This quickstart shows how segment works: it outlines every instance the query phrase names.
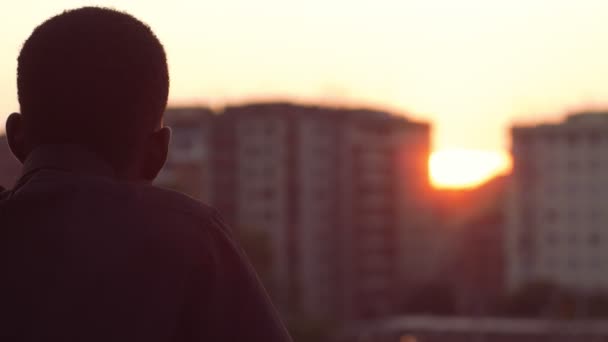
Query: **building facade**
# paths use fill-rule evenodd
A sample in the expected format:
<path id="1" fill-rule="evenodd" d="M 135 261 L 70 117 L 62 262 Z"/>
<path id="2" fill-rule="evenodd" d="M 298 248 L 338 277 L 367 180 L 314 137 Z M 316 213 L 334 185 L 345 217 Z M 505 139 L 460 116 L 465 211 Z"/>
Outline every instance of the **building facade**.
<path id="1" fill-rule="evenodd" d="M 209 139 L 209 181 L 211 189 L 208 199 L 237 231 L 258 231 L 268 236 L 272 265 L 267 286 L 280 311 L 318 318 L 348 320 L 380 317 L 393 314 L 397 307 L 405 261 L 403 243 L 421 225 L 416 220 L 428 205 L 429 186 L 427 161 L 430 150 L 430 128 L 428 124 L 414 122 L 385 113 L 366 110 L 348 110 L 299 106 L 288 104 L 261 104 L 227 108 L 220 114 L 213 117 Z"/>
<path id="2" fill-rule="evenodd" d="M 188 194 L 205 202 L 209 202 L 212 193 L 210 159 L 212 120 L 214 115 L 209 109 L 201 108 L 174 108 L 168 110 L 165 115 L 164 124 L 172 128 L 172 134 L 169 147 L 168 158 L 156 181 L 159 184 Z"/>
<path id="3" fill-rule="evenodd" d="M 569 117 L 562 123 L 522 127 L 514 127 L 512 131 L 514 168 L 506 211 L 507 225 L 505 240 L 505 248 L 507 264 L 507 285 L 511 290 L 533 282 L 549 282 L 575 290 L 594 291 L 608 288 L 608 218 L 605 194 L 608 189 L 608 113 L 582 113 Z"/>
<path id="4" fill-rule="evenodd" d="M 341 141 L 338 152 L 342 159 L 339 166 L 339 227 L 343 230 L 339 236 L 341 248 L 339 271 L 342 275 L 343 315 L 351 319 L 368 319 L 390 315 L 398 311 L 405 278 L 415 277 L 420 268 L 424 253 L 416 255 L 412 242 L 418 238 L 415 233 L 420 228 L 429 205 L 428 170 L 427 164 L 430 147 L 429 125 L 415 123 L 383 113 L 356 111 L 348 114 L 346 122 L 341 125 Z M 406 265 L 417 259 L 415 270 Z"/>

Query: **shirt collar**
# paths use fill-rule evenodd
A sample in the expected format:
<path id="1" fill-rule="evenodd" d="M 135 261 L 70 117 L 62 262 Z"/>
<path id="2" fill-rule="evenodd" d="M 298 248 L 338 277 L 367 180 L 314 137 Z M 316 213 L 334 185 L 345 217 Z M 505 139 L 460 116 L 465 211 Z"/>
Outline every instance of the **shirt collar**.
<path id="1" fill-rule="evenodd" d="M 40 146 L 31 151 L 23 166 L 21 178 L 37 170 L 44 169 L 52 169 L 75 173 L 114 178 L 115 174 L 113 168 L 93 153 L 81 146 L 68 144 L 60 144 L 56 145 L 46 145 Z"/>

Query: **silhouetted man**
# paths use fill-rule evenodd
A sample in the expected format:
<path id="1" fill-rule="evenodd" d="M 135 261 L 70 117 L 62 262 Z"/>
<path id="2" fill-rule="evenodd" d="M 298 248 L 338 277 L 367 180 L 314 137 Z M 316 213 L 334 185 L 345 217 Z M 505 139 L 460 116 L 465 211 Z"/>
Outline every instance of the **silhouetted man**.
<path id="1" fill-rule="evenodd" d="M 251 267 L 214 210 L 178 193 L 159 189 L 150 185 L 165 162 L 171 130 L 162 126 L 162 117 L 167 101 L 169 81 L 165 52 L 150 28 L 128 14 L 102 8 L 80 8 L 55 16 L 36 28 L 24 44 L 18 59 L 18 92 L 21 114 L 14 113 L 7 120 L 6 130 L 12 152 L 24 164 L 22 175 L 14 188 L 0 196 L 0 341 L 288 341 L 289 337 Z"/>

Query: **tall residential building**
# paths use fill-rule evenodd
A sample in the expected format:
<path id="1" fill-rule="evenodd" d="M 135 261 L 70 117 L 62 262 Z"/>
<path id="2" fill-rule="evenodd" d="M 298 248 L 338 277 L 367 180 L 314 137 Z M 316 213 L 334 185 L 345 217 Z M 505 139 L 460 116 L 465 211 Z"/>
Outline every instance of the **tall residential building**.
<path id="1" fill-rule="evenodd" d="M 290 255 L 295 251 L 291 246 L 294 232 L 293 201 L 290 181 L 293 176 L 293 163 L 291 163 L 293 145 L 289 143 L 289 138 L 292 134 L 290 122 L 280 106 L 272 106 L 260 111 L 250 107 L 227 108 L 218 120 L 214 149 L 215 156 L 213 169 L 217 176 L 211 201 L 212 205 L 217 206 L 224 216 L 228 217 L 235 229 L 241 231 L 254 231 L 263 233 L 268 237 L 272 265 L 267 285 L 275 302 L 283 312 L 287 311 L 290 296 L 291 264 L 294 258 Z"/>
<path id="2" fill-rule="evenodd" d="M 269 289 L 280 309 L 319 318 L 357 319 L 378 317 L 391 314 L 396 311 L 405 261 L 403 243 L 409 239 L 408 235 L 421 227 L 421 212 L 428 211 L 429 189 L 427 163 L 430 146 L 430 126 L 384 113 L 365 110 L 344 110 L 283 104 L 260 104 L 227 108 L 213 119 L 209 153 L 212 189 L 208 199 L 226 218 L 235 229 L 262 232 L 269 238 L 272 260 Z"/>
<path id="3" fill-rule="evenodd" d="M 338 237 L 341 245 L 338 271 L 341 275 L 341 288 L 335 290 L 343 296 L 342 308 L 344 316 L 351 319 L 366 319 L 386 316 L 398 312 L 404 289 L 404 278 L 415 277 L 426 255 L 417 249 L 413 242 L 420 237 L 416 235 L 422 228 L 429 212 L 428 158 L 430 150 L 430 129 L 428 125 L 413 122 L 384 113 L 364 111 L 354 111 L 347 114 L 346 119 L 341 125 L 340 141 L 337 152 L 340 157 L 339 171 L 338 226 L 341 231 Z M 418 263 L 416 268 L 407 267 L 414 259 Z"/>
<path id="4" fill-rule="evenodd" d="M 581 113 L 567 117 L 562 123 L 512 128 L 514 168 L 507 209 L 507 224 L 505 245 L 507 262 L 507 284 L 512 290 L 531 282 L 547 281 L 576 290 L 608 289 L 608 209 L 605 195 L 608 188 L 608 113 Z"/>
<path id="5" fill-rule="evenodd" d="M 170 187 L 190 195 L 205 202 L 209 202 L 211 194 L 211 179 L 210 156 L 212 123 L 214 114 L 207 108 L 173 108 L 166 111 L 164 124 L 172 128 L 172 133 L 167 161 L 156 181 L 160 185 Z"/>

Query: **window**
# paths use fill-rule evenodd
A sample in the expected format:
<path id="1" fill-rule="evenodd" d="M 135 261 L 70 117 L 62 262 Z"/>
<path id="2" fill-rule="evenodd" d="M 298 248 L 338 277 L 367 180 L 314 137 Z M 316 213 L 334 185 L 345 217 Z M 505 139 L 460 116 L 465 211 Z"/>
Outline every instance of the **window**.
<path id="1" fill-rule="evenodd" d="M 268 223 L 272 223 L 275 219 L 276 217 L 272 211 L 268 210 L 266 211 L 265 211 L 263 215 L 264 221 L 266 221 Z"/>
<path id="2" fill-rule="evenodd" d="M 601 137 L 598 131 L 592 131 L 588 136 L 589 141 L 592 146 L 598 145 L 601 141 Z"/>
<path id="3" fill-rule="evenodd" d="M 574 173 L 579 171 L 580 166 L 578 162 L 574 160 L 569 160 L 567 166 L 569 172 L 573 172 Z"/>
<path id="4" fill-rule="evenodd" d="M 251 157 L 255 157 L 259 155 L 259 149 L 254 145 L 249 145 L 249 146 L 245 148 L 245 154 L 246 154 Z"/>
<path id="5" fill-rule="evenodd" d="M 557 139 L 557 135 L 553 133 L 546 133 L 544 136 L 544 140 L 551 146 L 555 143 Z"/>
<path id="6" fill-rule="evenodd" d="M 260 197 L 261 199 L 266 201 L 273 200 L 276 196 L 274 189 L 270 188 L 266 188 L 260 191 Z"/>
<path id="7" fill-rule="evenodd" d="M 577 259 L 575 258 L 570 258 L 568 262 L 568 265 L 571 270 L 577 270 L 579 267 L 579 263 Z"/>
<path id="8" fill-rule="evenodd" d="M 597 222 L 601 217 L 601 212 L 596 209 L 592 209 L 590 213 L 590 221 L 593 222 Z M 598 190 L 594 187 L 592 187 L 592 192 L 596 192 Z"/>
<path id="9" fill-rule="evenodd" d="M 546 240 L 550 245 L 554 245 L 558 243 L 559 242 L 559 238 L 557 233 L 553 232 L 549 232 L 546 236 Z"/>
<path id="10" fill-rule="evenodd" d="M 266 136 L 270 136 L 274 134 L 276 129 L 276 125 L 274 123 L 270 122 L 268 124 L 267 122 L 264 128 L 264 132 Z"/>
<path id="11" fill-rule="evenodd" d="M 591 159 L 593 160 L 589 160 L 589 166 L 590 170 L 595 171 L 599 169 L 600 167 L 600 161 L 596 159 Z"/>
<path id="12" fill-rule="evenodd" d="M 576 245 L 578 242 L 578 236 L 574 233 L 570 233 L 568 239 L 570 244 L 572 245 Z"/>
<path id="13" fill-rule="evenodd" d="M 568 211 L 568 221 L 571 223 L 576 223 L 578 219 L 578 212 L 572 209 Z M 572 186 L 568 188 L 570 189 L 568 190 L 572 190 L 573 186 Z M 574 194 L 571 191 L 570 195 Z"/>
<path id="14" fill-rule="evenodd" d="M 182 139 L 177 138 L 179 139 L 174 139 L 176 148 L 178 149 L 185 150 L 192 148 L 193 144 L 191 140 L 186 138 L 180 138 Z"/>
<path id="15" fill-rule="evenodd" d="M 594 247 L 596 247 L 600 245 L 601 240 L 600 236 L 598 232 L 592 232 L 589 236 L 589 244 Z"/>
<path id="16" fill-rule="evenodd" d="M 572 132 L 567 134 L 567 139 L 569 146 L 574 147 L 579 143 L 580 138 L 578 134 Z"/>
<path id="17" fill-rule="evenodd" d="M 545 213 L 545 220 L 549 223 L 554 223 L 558 220 L 559 216 L 558 212 L 554 209 L 547 209 Z"/>
<path id="18" fill-rule="evenodd" d="M 312 150 L 314 151 L 313 153 L 317 156 L 325 155 L 329 153 L 329 151 L 327 147 L 325 146 L 317 146 Z"/>
<path id="19" fill-rule="evenodd" d="M 526 233 L 522 233 L 519 237 L 519 248 L 523 253 L 530 251 L 534 246 L 534 240 L 530 233 L 528 232 L 524 232 Z"/>
<path id="20" fill-rule="evenodd" d="M 263 168 L 263 173 L 265 178 L 269 178 L 269 179 L 277 177 L 277 172 L 276 168 L 268 165 Z"/>

